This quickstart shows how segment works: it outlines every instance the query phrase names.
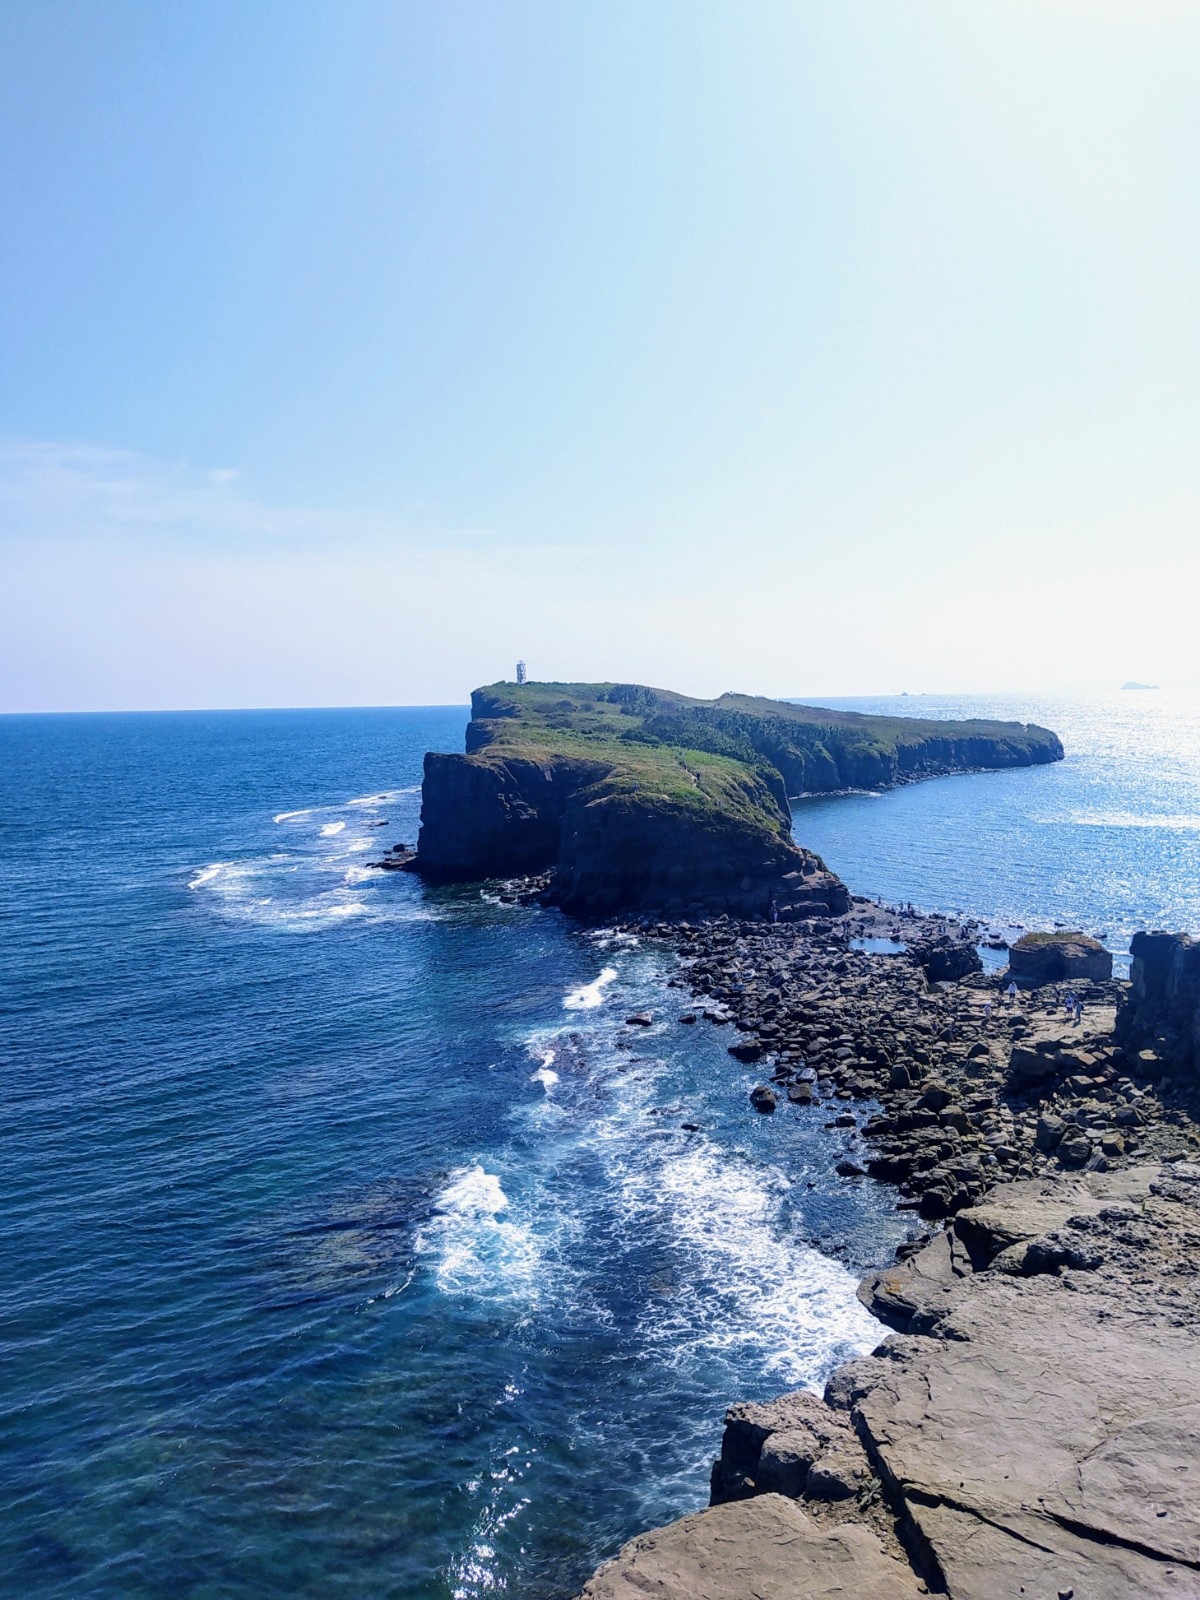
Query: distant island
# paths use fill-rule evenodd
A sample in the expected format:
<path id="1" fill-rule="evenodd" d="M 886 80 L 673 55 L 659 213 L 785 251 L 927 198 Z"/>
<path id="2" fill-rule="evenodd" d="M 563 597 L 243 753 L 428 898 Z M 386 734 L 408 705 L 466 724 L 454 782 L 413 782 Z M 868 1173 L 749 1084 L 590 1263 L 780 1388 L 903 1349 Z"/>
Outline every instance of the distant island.
<path id="1" fill-rule="evenodd" d="M 546 874 L 543 900 L 582 915 L 607 915 L 619 910 L 653 910 L 675 916 L 720 913 L 787 921 L 845 912 L 848 890 L 820 859 L 792 842 L 789 797 L 892 785 L 947 773 L 1046 764 L 1063 758 L 1057 735 L 1036 725 L 983 720 L 949 721 L 867 715 L 735 694 L 707 701 L 636 684 L 500 683 L 474 690 L 464 755 L 431 753 L 425 758 L 420 839 L 412 868 L 433 882 Z"/>
<path id="2" fill-rule="evenodd" d="M 1123 690 L 1143 691 L 1156 690 L 1159 686 L 1130 680 L 1121 685 Z"/>

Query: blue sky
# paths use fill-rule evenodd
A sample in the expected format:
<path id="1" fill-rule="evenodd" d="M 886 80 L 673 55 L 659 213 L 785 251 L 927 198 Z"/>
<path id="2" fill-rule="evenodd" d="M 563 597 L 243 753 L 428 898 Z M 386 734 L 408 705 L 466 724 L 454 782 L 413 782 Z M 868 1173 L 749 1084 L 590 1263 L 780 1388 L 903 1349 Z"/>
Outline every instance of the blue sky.
<path id="1" fill-rule="evenodd" d="M 1199 10 L 1191 4 L 1048 0 L 770 0 L 271 3 L 16 0 L 0 16 L 0 709 L 457 702 L 525 656 L 537 677 L 642 679 L 691 691 L 795 694 L 1053 689 L 1140 679 L 1195 684 L 1200 509 Z"/>

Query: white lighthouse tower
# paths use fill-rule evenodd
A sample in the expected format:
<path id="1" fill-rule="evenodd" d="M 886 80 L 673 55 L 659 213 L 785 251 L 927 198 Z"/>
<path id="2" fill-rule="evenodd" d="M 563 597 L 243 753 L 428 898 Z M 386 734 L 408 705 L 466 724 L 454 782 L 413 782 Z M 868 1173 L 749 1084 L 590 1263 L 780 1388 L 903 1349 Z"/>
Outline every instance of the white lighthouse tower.
<path id="1" fill-rule="evenodd" d="M 526 683 L 527 677 L 526 664 L 524 660 L 518 660 L 516 667 L 516 681 L 518 685 L 522 685 Z"/>

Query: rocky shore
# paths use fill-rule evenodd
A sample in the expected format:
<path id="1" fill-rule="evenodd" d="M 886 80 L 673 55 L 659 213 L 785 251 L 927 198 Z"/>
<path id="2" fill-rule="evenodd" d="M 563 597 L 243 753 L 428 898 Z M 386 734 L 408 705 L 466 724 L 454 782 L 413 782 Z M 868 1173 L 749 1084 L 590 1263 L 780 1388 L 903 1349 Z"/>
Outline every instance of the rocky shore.
<path id="1" fill-rule="evenodd" d="M 739 1035 L 729 1048 L 738 1061 L 763 1065 L 754 1103 L 763 1111 L 794 1104 L 816 1114 L 835 1107 L 846 1132 L 845 1175 L 860 1173 L 897 1185 L 901 1203 L 930 1221 L 945 1218 L 976 1202 L 997 1183 L 1073 1170 L 1103 1171 L 1129 1160 L 1200 1153 L 1197 1082 L 1151 1046 L 1129 1051 L 1116 1035 L 1117 1013 L 1131 986 L 1111 979 L 1076 978 L 1006 993 L 1010 974 L 985 976 L 968 926 L 880 909 L 858 899 L 845 919 L 811 924 L 713 923 L 656 928 L 679 951 L 682 983 L 697 996 L 699 1017 L 734 1025 Z M 883 955 L 853 948 L 854 942 L 888 937 L 907 942 L 908 950 Z M 1082 1016 L 1067 1008 L 1068 995 L 1081 1003 Z"/>
<path id="2" fill-rule="evenodd" d="M 872 1355 L 836 1370 L 821 1397 L 803 1392 L 730 1409 L 713 1478 L 712 1507 L 633 1540 L 585 1585 L 584 1600 L 684 1600 L 833 1600 L 833 1596 L 872 1600 L 942 1593 L 959 1600 L 1186 1600 L 1200 1596 L 1200 1465 L 1196 1451 L 1200 1398 L 1196 1253 L 1200 1246 L 1200 1165 L 1189 1161 L 1019 1182 L 998 1188 L 896 1269 L 866 1280 L 863 1297 L 897 1329 Z"/>
<path id="3" fill-rule="evenodd" d="M 746 1114 L 822 1116 L 846 1138 L 838 1170 L 847 1180 L 894 1183 L 900 1203 L 934 1226 L 900 1246 L 895 1264 L 864 1279 L 859 1296 L 892 1332 L 870 1357 L 835 1371 L 822 1397 L 803 1392 L 729 1410 L 708 1509 L 635 1539 L 584 1588 L 585 1600 L 826 1596 L 889 1597 L 945 1592 L 956 1600 L 1200 1597 L 1200 1365 L 1198 1252 L 1200 1248 L 1200 947 L 1178 936 L 1138 935 L 1131 983 L 1106 977 L 1094 944 L 1067 933 L 1028 940 L 1033 976 L 1010 998 L 1010 972 L 984 974 L 975 942 L 985 930 L 856 900 L 845 917 L 787 925 L 730 921 L 636 926 L 679 951 L 681 984 L 697 1001 L 680 1022 L 734 1024 L 731 1055 L 761 1071 Z M 895 940 L 894 954 L 853 946 Z"/>

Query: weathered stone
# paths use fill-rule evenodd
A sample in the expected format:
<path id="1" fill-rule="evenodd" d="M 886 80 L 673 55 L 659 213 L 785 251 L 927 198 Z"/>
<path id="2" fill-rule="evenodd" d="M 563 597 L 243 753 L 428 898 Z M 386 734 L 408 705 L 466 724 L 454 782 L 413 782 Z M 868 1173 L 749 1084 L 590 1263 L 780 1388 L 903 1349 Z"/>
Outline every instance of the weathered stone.
<path id="1" fill-rule="evenodd" d="M 1112 956 L 1098 941 L 1076 931 L 1057 933 L 1026 933 L 1011 946 L 1009 972 L 1016 981 L 1035 986 L 1058 981 L 1106 981 L 1112 978 Z"/>
<path id="2" fill-rule="evenodd" d="M 1185 1069 L 1190 1075 L 1200 1070 L 1200 942 L 1181 934 L 1138 932 L 1131 941 L 1132 961 L 1130 995 L 1117 1017 L 1116 1032 L 1130 1053 L 1154 1045 L 1146 1065 L 1156 1069 L 1160 1054 L 1171 1067 Z"/>
<path id="3" fill-rule="evenodd" d="M 1038 1118 L 1035 1142 L 1037 1150 L 1044 1152 L 1051 1152 L 1061 1140 L 1066 1127 L 1063 1117 L 1044 1112 Z"/>
<path id="4" fill-rule="evenodd" d="M 777 1494 L 766 1494 L 750 1500 L 713 1507 L 631 1540 L 612 1561 L 599 1569 L 582 1591 L 581 1600 L 915 1600 L 925 1589 L 870 1528 L 856 1522 L 822 1527 L 794 1501 Z"/>

